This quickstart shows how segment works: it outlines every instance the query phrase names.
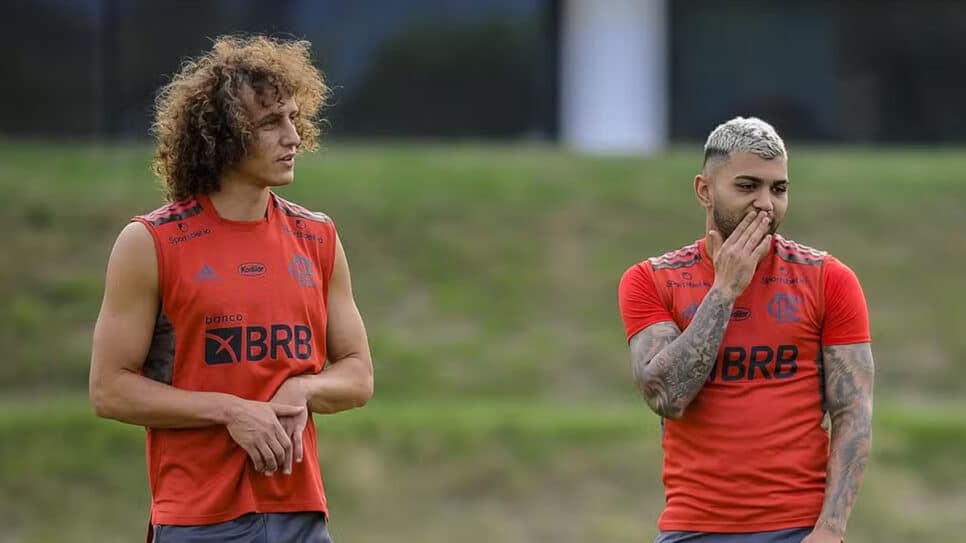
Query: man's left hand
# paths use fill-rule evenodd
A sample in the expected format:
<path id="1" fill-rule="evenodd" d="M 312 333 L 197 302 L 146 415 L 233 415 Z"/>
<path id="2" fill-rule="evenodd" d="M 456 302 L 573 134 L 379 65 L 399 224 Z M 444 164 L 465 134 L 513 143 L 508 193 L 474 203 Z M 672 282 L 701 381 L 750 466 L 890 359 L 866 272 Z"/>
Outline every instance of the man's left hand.
<path id="1" fill-rule="evenodd" d="M 823 528 L 816 528 L 800 543 L 844 543 L 844 537 Z"/>
<path id="2" fill-rule="evenodd" d="M 308 408 L 295 417 L 280 417 L 279 420 L 284 430 L 291 440 L 292 444 L 291 452 L 285 460 L 283 474 L 292 474 L 293 461 L 301 463 L 303 459 L 303 434 L 308 418 Z M 289 377 L 281 386 L 273 397 L 271 402 L 307 407 L 307 394 L 299 377 Z"/>

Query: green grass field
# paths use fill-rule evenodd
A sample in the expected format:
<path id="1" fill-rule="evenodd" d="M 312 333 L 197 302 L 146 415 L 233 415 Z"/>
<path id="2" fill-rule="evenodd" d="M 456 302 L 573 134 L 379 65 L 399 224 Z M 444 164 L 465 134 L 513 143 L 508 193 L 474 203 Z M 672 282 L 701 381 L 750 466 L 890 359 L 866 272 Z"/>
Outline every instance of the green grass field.
<path id="1" fill-rule="evenodd" d="M 657 421 L 635 397 L 616 302 L 616 283 L 627 265 L 699 238 L 704 221 L 690 190 L 700 151 L 685 147 L 651 159 L 582 157 L 543 147 L 464 146 L 335 146 L 300 161 L 296 183 L 282 194 L 334 218 L 349 256 L 356 296 L 369 330 L 376 367 L 377 396 L 363 411 L 320 418 L 321 456 L 334 518 L 333 532 L 339 541 L 648 541 L 662 501 Z M 0 376 L 0 541 L 62 541 L 67 529 L 75 541 L 130 541 L 142 535 L 147 503 L 142 430 L 93 418 L 84 400 L 91 330 L 102 290 L 103 270 L 113 239 L 130 216 L 160 206 L 160 194 L 148 170 L 149 148 L 19 144 L 0 144 L 0 187 L 8 200 L 1 215 L 0 344 L 6 354 Z M 832 252 L 858 272 L 869 301 L 877 366 L 876 453 L 850 529 L 850 541 L 956 541 L 966 527 L 960 511 L 966 509 L 966 417 L 957 399 L 966 391 L 966 319 L 961 278 L 966 265 L 966 186 L 959 181 L 966 151 L 891 149 L 802 149 L 792 145 L 790 211 L 782 231 L 788 237 Z"/>

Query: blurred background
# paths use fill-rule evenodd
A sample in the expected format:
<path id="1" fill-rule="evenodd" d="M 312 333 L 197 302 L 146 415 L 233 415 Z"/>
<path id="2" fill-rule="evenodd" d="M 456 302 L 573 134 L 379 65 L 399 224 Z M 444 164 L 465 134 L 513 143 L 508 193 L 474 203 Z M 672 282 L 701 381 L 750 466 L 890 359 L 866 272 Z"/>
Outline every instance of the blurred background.
<path id="1" fill-rule="evenodd" d="M 111 243 L 129 218 L 162 205 L 160 187 L 149 171 L 151 108 L 155 94 L 185 59 L 204 52 L 218 34 L 251 32 L 308 39 L 333 91 L 323 150 L 300 159 L 295 182 L 282 195 L 334 217 L 347 250 L 357 299 L 369 331 L 376 369 L 376 396 L 365 409 L 316 419 L 336 541 L 511 542 L 652 541 L 663 500 L 658 419 L 641 403 L 633 386 L 616 298 L 617 282 L 627 266 L 700 238 L 704 221 L 690 187 L 708 131 L 735 115 L 759 115 L 775 125 L 789 144 L 792 193 L 784 235 L 835 254 L 857 271 L 870 306 L 877 373 L 874 454 L 849 530 L 849 542 L 966 541 L 966 410 L 966 319 L 963 274 L 966 258 L 966 3 L 952 0 L 893 1 L 505 0 L 311 1 L 12 0 L 1 11 L 0 106 L 0 231 L 0 347 L 6 355 L 0 367 L 0 542 L 135 541 L 144 536 L 149 500 L 141 428 L 95 419 L 85 397 L 90 343 Z"/>

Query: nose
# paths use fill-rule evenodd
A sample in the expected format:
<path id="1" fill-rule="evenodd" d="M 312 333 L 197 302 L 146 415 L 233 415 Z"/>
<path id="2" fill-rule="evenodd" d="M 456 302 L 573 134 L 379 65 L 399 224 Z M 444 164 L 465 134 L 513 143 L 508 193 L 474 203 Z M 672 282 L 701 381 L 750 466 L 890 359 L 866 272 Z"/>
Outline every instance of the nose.
<path id="1" fill-rule="evenodd" d="M 764 211 L 770 214 L 774 211 L 774 203 L 772 199 L 771 191 L 767 187 L 763 187 L 756 195 L 753 205 L 757 211 Z"/>
<path id="2" fill-rule="evenodd" d="M 301 139 L 295 124 L 292 120 L 287 120 L 281 143 L 283 147 L 294 147 L 298 148 L 301 142 Z"/>

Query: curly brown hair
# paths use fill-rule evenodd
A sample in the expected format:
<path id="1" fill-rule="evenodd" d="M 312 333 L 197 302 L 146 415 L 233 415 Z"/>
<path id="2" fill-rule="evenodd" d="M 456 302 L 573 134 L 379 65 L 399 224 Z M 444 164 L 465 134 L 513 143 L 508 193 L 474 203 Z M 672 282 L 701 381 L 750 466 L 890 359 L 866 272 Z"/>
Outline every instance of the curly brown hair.
<path id="1" fill-rule="evenodd" d="M 317 149 L 320 133 L 316 118 L 324 105 L 329 91 L 321 73 L 310 61 L 310 42 L 299 40 L 285 41 L 258 35 L 249 37 L 223 36 L 216 39 L 210 51 L 198 58 L 186 61 L 170 82 L 162 88 L 155 102 L 155 119 L 152 127 L 157 143 L 152 169 L 161 180 L 168 200 L 176 201 L 195 194 L 207 194 L 219 190 L 221 173 L 240 160 L 253 140 L 253 125 L 241 97 L 246 86 L 253 89 L 258 100 L 265 104 L 268 98 L 292 97 L 300 110 L 294 125 L 301 139 L 300 152 Z"/>

